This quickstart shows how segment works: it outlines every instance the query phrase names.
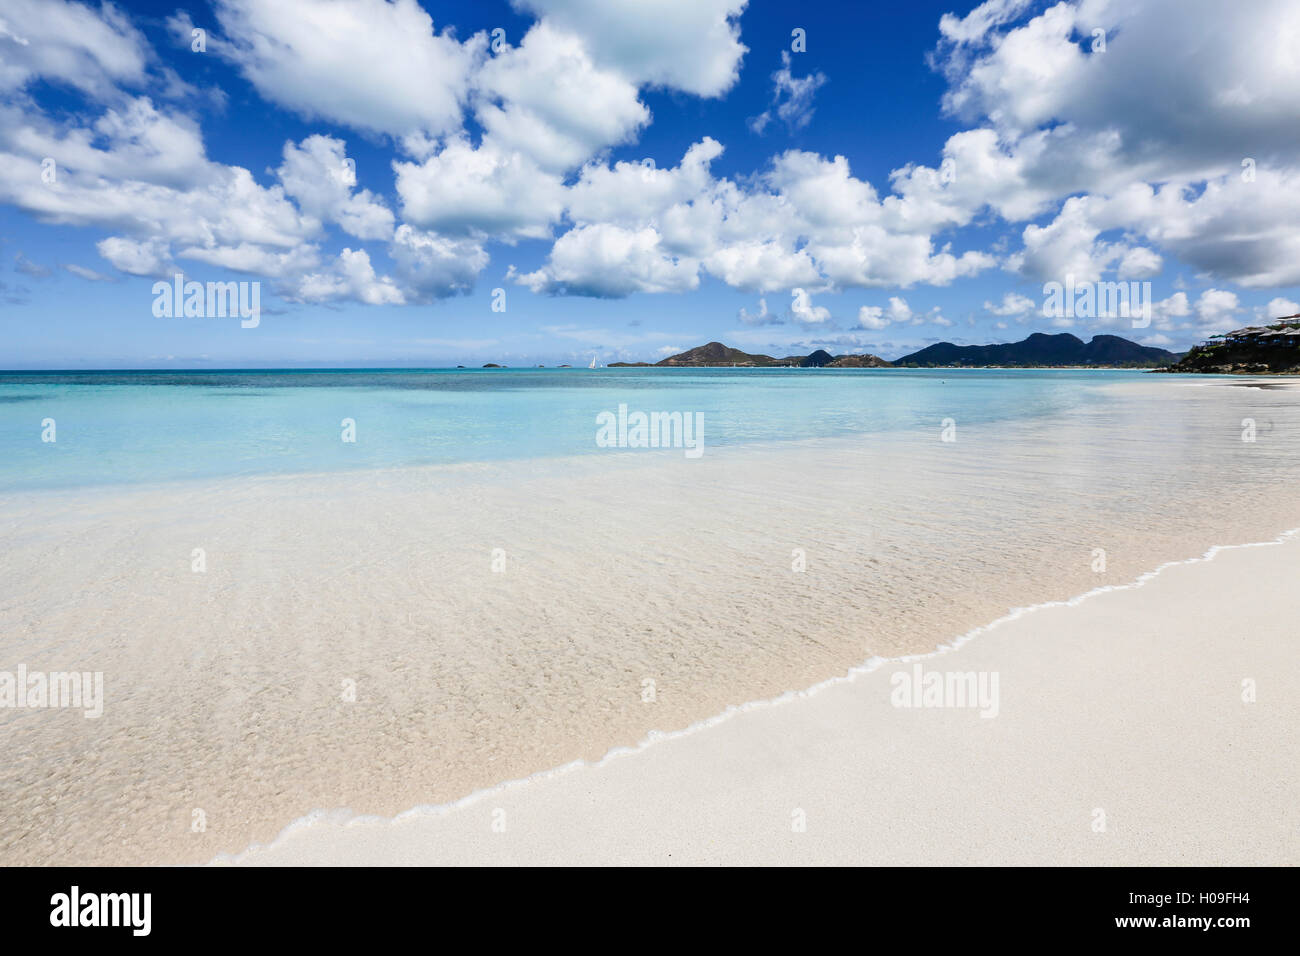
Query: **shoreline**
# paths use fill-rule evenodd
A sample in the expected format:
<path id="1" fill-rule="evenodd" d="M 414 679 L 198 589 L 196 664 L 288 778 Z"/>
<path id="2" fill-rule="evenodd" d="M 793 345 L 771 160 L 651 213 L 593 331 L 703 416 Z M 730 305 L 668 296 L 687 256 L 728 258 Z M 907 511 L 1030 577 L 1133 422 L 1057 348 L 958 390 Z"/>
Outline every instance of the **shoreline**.
<path id="1" fill-rule="evenodd" d="M 275 838 L 233 854 L 220 853 L 205 865 L 421 865 L 535 862 L 527 859 L 476 859 L 478 853 L 493 856 L 502 833 L 493 829 L 482 813 L 471 819 L 472 811 L 493 797 L 510 804 L 510 815 L 522 815 L 540 807 L 549 817 L 539 829 L 550 855 L 536 861 L 546 865 L 594 865 L 628 863 L 734 864 L 855 862 L 836 852 L 835 859 L 777 860 L 757 858 L 740 843 L 700 854 L 698 859 L 646 859 L 646 831 L 633 825 L 642 823 L 643 808 L 623 805 L 588 826 L 593 806 L 600 807 L 599 792 L 612 786 L 600 777 L 614 773 L 633 782 L 629 793 L 644 788 L 661 801 L 668 797 L 653 785 L 666 775 L 621 759 L 681 745 L 658 762 L 670 765 L 674 780 L 693 775 L 692 790 L 703 786 L 720 748 L 693 746 L 691 742 L 755 713 L 780 714 L 876 677 L 889 666 L 930 662 L 956 655 L 971 644 L 1019 623 L 1044 612 L 1072 610 L 1115 594 L 1132 594 L 1163 580 L 1179 569 L 1225 567 L 1221 556 L 1291 546 L 1290 561 L 1300 568 L 1300 528 L 1291 528 L 1271 540 L 1211 546 L 1202 556 L 1166 562 L 1125 584 L 1104 585 L 1063 601 L 1051 601 L 1019 608 L 924 652 L 891 658 L 873 657 L 848 671 L 807 688 L 733 706 L 677 731 L 653 731 L 633 746 L 614 747 L 597 761 L 578 760 L 481 789 L 448 803 L 418 805 L 391 817 L 352 813 L 348 809 L 315 810 L 287 824 Z M 634 831 L 642 842 L 640 858 L 632 862 L 624 857 L 623 836 Z M 1277 862 L 1294 865 L 1300 861 L 1300 842 L 1292 834 Z M 1004 863 L 1088 864 L 1094 860 L 1035 858 Z M 1195 860 L 1178 859 L 1184 866 L 1224 862 L 1212 856 Z M 628 828 L 622 836 L 611 831 L 619 816 L 628 817 Z M 589 837 L 594 832 L 606 837 L 594 855 Z M 1290 703 L 1288 720 L 1300 716 L 1300 705 Z M 759 745 L 751 731 L 731 734 Z M 970 860 L 937 859 L 927 862 L 959 865 Z M 1239 834 L 1218 840 L 1220 850 L 1230 845 Z M 1168 751 L 1177 741 L 1165 740 L 1153 742 Z M 987 853 L 1003 847 L 991 845 L 970 848 Z M 1296 792 L 1277 809 L 1292 806 Z M 842 710 L 849 704 L 840 699 L 832 707 Z M 911 861 L 872 859 L 873 864 Z M 1014 650 L 1026 656 L 1031 649 L 1021 646 Z M 676 847 L 693 841 L 669 840 Z M 1300 609 L 1299 595 L 1289 605 Z M 1295 695 L 1278 695 L 1285 700 L 1296 701 Z M 1014 643 L 1025 635 L 1017 633 L 1008 643 Z M 795 777 L 807 769 L 795 767 Z M 778 828 L 766 834 L 774 839 Z"/>

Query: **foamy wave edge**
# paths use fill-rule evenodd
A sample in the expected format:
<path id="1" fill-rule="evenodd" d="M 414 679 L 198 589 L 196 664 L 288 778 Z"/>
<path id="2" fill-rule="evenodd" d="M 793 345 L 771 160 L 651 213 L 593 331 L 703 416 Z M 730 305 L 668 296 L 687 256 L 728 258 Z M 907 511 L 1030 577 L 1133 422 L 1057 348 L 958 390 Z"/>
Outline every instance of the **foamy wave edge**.
<path id="1" fill-rule="evenodd" d="M 677 731 L 650 731 L 638 744 L 613 748 L 595 763 L 580 759 L 566 764 L 477 790 L 455 801 L 433 805 L 418 805 L 391 817 L 357 814 L 348 809 L 314 810 L 288 824 L 269 842 L 252 844 L 240 853 L 220 853 L 205 865 L 236 865 L 260 853 L 274 848 L 295 833 L 325 823 L 347 826 L 367 824 L 396 824 L 408 819 L 432 816 L 443 816 L 496 795 L 524 788 L 533 783 L 551 779 L 586 768 L 598 768 L 615 759 L 639 753 L 656 744 L 689 736 L 721 724 L 748 711 L 787 704 L 813 696 L 828 688 L 852 682 L 888 664 L 909 663 L 931 659 L 953 652 L 982 635 L 1033 612 L 1055 607 L 1073 607 L 1101 594 L 1140 588 L 1168 569 L 1211 561 L 1221 552 L 1279 545 L 1300 534 L 1300 528 L 1293 528 L 1268 541 L 1212 546 L 1201 556 L 1166 562 L 1125 584 L 1101 586 L 1064 601 L 1051 601 L 1012 609 L 1009 613 L 937 646 L 934 651 L 891 658 L 874 656 L 840 676 L 832 677 L 803 690 L 789 691 L 776 697 L 729 706 L 720 713 L 693 723 Z"/>

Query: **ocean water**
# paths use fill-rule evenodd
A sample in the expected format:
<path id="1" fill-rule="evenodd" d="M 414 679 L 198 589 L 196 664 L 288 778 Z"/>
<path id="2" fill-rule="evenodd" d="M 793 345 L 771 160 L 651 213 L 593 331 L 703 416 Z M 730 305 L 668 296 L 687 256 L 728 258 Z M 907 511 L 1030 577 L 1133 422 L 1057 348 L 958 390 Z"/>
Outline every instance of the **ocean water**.
<path id="1" fill-rule="evenodd" d="M 1059 415 L 1107 401 L 1108 384 L 1141 380 L 1143 372 L 1050 370 L 576 369 L 150 372 L 0 372 L 0 492 L 385 467 L 561 457 L 596 453 L 596 415 L 619 409 L 701 414 L 705 447 L 935 428 L 947 417 L 963 426 Z M 356 442 L 342 442 L 343 419 L 354 420 Z M 57 441 L 41 441 L 46 419 L 54 419 Z"/>

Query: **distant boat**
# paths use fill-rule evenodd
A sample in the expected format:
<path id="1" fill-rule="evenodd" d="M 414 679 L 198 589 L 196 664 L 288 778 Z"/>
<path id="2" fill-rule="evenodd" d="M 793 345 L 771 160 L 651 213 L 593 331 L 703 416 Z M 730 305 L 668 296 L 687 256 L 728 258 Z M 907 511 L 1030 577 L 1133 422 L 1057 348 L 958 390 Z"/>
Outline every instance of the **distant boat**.
<path id="1" fill-rule="evenodd" d="M 597 364 L 596 359 L 594 355 L 588 368 L 591 369 L 597 369 Z"/>

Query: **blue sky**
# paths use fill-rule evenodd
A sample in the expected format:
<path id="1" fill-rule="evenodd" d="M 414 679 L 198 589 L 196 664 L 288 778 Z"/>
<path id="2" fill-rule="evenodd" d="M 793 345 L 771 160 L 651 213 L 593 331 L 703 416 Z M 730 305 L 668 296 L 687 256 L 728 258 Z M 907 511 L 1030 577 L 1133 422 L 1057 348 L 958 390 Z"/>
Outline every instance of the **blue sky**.
<path id="1" fill-rule="evenodd" d="M 1015 341 L 1034 331 L 1108 332 L 1172 348 L 1272 315 L 1300 311 L 1300 76 L 1292 57 L 1300 10 L 1283 0 L 1116 0 L 789 4 L 756 0 L 525 0 L 461 3 L 372 0 L 222 0 L 209 4 L 84 5 L 57 0 L 6 0 L 0 20 L 0 368 L 522 364 L 654 359 L 713 339 L 767 354 L 869 352 L 893 358 L 933 342 Z M 261 320 L 255 329 L 227 317 L 156 317 L 153 284 L 180 271 L 190 280 L 260 282 Z M 1118 316 L 1044 317 L 1044 284 L 1067 281 L 1149 281 L 1155 314 L 1148 328 Z"/>

